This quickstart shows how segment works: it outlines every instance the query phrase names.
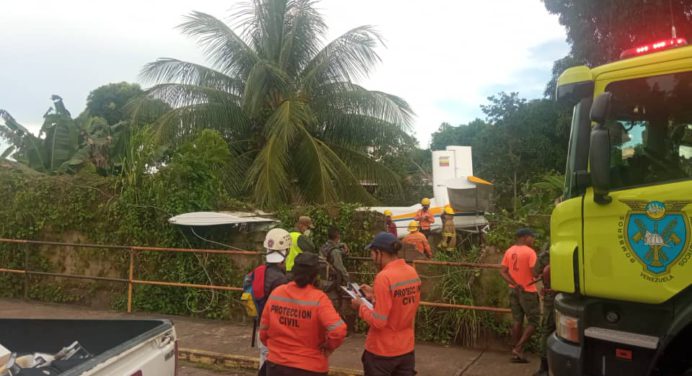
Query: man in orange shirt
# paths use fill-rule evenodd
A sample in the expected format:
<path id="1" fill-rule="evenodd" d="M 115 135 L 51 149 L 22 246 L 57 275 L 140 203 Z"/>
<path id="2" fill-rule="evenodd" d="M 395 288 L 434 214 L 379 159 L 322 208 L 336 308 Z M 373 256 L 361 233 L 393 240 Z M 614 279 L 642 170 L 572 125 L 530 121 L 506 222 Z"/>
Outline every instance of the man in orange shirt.
<path id="1" fill-rule="evenodd" d="M 342 344 L 347 332 L 346 325 L 336 311 L 327 295 L 315 286 L 319 270 L 319 256 L 311 253 L 302 253 L 296 257 L 293 271 L 294 281 L 276 288 L 269 297 L 263 311 L 260 326 L 260 339 L 268 347 L 269 352 L 265 366 L 267 374 L 271 376 L 305 376 L 328 375 L 328 356 Z"/>
<path id="2" fill-rule="evenodd" d="M 506 251 L 503 257 L 501 275 L 510 286 L 510 305 L 513 316 L 512 339 L 514 346 L 512 350 L 512 362 L 519 363 L 528 363 L 523 353 L 523 347 L 528 342 L 539 323 L 540 316 L 539 299 L 532 272 L 537 260 L 536 252 L 531 248 L 535 240 L 535 234 L 529 229 L 524 228 L 517 231 L 515 244 Z M 528 322 L 527 328 L 523 328 L 525 316 Z"/>
<path id="3" fill-rule="evenodd" d="M 422 208 L 417 211 L 414 219 L 419 222 L 421 232 L 428 238 L 431 234 L 431 226 L 435 221 L 434 215 L 430 212 L 429 208 L 431 202 L 429 198 L 423 198 L 421 201 Z"/>
<path id="4" fill-rule="evenodd" d="M 428 258 L 432 258 L 432 253 L 430 245 L 425 235 L 422 234 L 419 230 L 419 223 L 415 221 L 411 221 L 408 226 L 409 233 L 402 241 L 405 245 L 409 245 L 415 248 L 420 254 L 425 256 Z"/>
<path id="5" fill-rule="evenodd" d="M 374 287 L 364 285 L 360 286 L 367 298 L 374 302 L 374 309 L 368 308 L 361 299 L 352 299 L 352 306 L 363 320 L 368 323 L 369 329 L 362 358 L 365 376 L 415 376 L 414 331 L 414 322 L 420 299 L 421 282 L 417 272 L 402 259 L 398 258 L 397 253 L 402 246 L 395 236 L 386 232 L 380 232 L 368 246 L 371 252 L 371 257 L 379 271 L 374 280 Z"/>

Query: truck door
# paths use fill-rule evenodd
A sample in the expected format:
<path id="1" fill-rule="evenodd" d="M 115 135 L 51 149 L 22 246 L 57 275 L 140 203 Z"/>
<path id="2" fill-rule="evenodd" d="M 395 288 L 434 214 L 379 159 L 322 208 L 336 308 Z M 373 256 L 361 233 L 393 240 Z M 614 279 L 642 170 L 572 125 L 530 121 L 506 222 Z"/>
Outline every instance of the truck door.
<path id="1" fill-rule="evenodd" d="M 591 296 L 649 303 L 661 303 L 692 283 L 690 214 L 692 209 L 692 108 L 688 105 L 692 100 L 692 71 L 664 75 L 615 81 L 605 85 L 605 90 L 613 94 L 610 116 L 606 123 L 610 135 L 611 155 L 611 202 L 607 204 L 595 203 L 592 189 L 587 190 L 583 205 L 584 225 L 583 277 L 582 290 L 586 295 Z"/>

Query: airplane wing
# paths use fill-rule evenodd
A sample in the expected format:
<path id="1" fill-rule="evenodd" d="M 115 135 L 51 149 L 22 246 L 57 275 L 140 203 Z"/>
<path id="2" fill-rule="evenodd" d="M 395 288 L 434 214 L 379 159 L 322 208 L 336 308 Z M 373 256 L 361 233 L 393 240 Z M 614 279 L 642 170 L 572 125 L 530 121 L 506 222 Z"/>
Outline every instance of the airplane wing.
<path id="1" fill-rule="evenodd" d="M 254 223 L 259 224 L 278 223 L 278 220 L 256 216 L 255 213 L 236 213 L 214 212 L 192 212 L 190 213 L 180 214 L 169 219 L 169 223 L 177 225 L 188 226 L 204 226 L 227 225 Z"/>

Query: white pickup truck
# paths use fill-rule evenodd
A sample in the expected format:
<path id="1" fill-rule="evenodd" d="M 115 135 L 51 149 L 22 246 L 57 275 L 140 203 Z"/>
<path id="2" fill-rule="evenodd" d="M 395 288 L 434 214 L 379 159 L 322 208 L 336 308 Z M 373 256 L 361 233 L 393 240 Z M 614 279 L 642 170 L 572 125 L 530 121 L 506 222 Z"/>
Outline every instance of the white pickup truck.
<path id="1" fill-rule="evenodd" d="M 174 376 L 177 372 L 177 339 L 175 329 L 170 320 L 70 320 L 36 319 L 0 319 L 0 344 L 13 353 L 9 364 L 0 364 L 0 376 L 75 376 L 79 375 L 102 376 L 110 375 L 119 376 Z M 53 360 L 50 354 L 59 353 L 63 348 L 79 349 L 78 353 L 72 351 L 70 356 L 64 356 L 64 351 Z M 26 363 L 26 359 L 33 361 L 34 365 L 30 367 L 20 367 L 21 359 Z M 50 364 L 35 365 L 36 361 L 51 358 Z M 75 340 L 79 344 L 74 346 Z"/>

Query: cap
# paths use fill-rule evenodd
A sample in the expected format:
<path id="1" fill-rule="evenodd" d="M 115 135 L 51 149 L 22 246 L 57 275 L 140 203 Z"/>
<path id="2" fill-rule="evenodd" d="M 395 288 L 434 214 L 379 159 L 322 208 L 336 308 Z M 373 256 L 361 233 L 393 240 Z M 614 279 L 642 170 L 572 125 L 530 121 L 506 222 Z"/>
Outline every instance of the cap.
<path id="1" fill-rule="evenodd" d="M 310 228 L 314 228 L 314 226 L 312 222 L 312 219 L 308 216 L 300 216 L 297 223 L 306 225 Z"/>
<path id="2" fill-rule="evenodd" d="M 536 237 L 535 233 L 530 229 L 528 228 L 521 228 L 516 231 L 515 236 L 518 238 L 526 236 Z"/>
<path id="3" fill-rule="evenodd" d="M 366 246 L 366 249 L 370 249 L 374 248 L 380 250 L 390 253 L 395 253 L 394 244 L 398 239 L 392 234 L 388 232 L 380 232 L 374 237 L 372 242 Z"/>
<path id="4" fill-rule="evenodd" d="M 293 267 L 292 271 L 295 276 L 305 274 L 309 275 L 313 274 L 317 274 L 319 270 L 319 256 L 313 253 L 309 252 L 304 252 L 296 256 Z"/>
<path id="5" fill-rule="evenodd" d="M 319 256 L 314 253 L 308 252 L 303 252 L 296 256 L 294 266 L 313 267 L 317 267 L 319 264 Z"/>

